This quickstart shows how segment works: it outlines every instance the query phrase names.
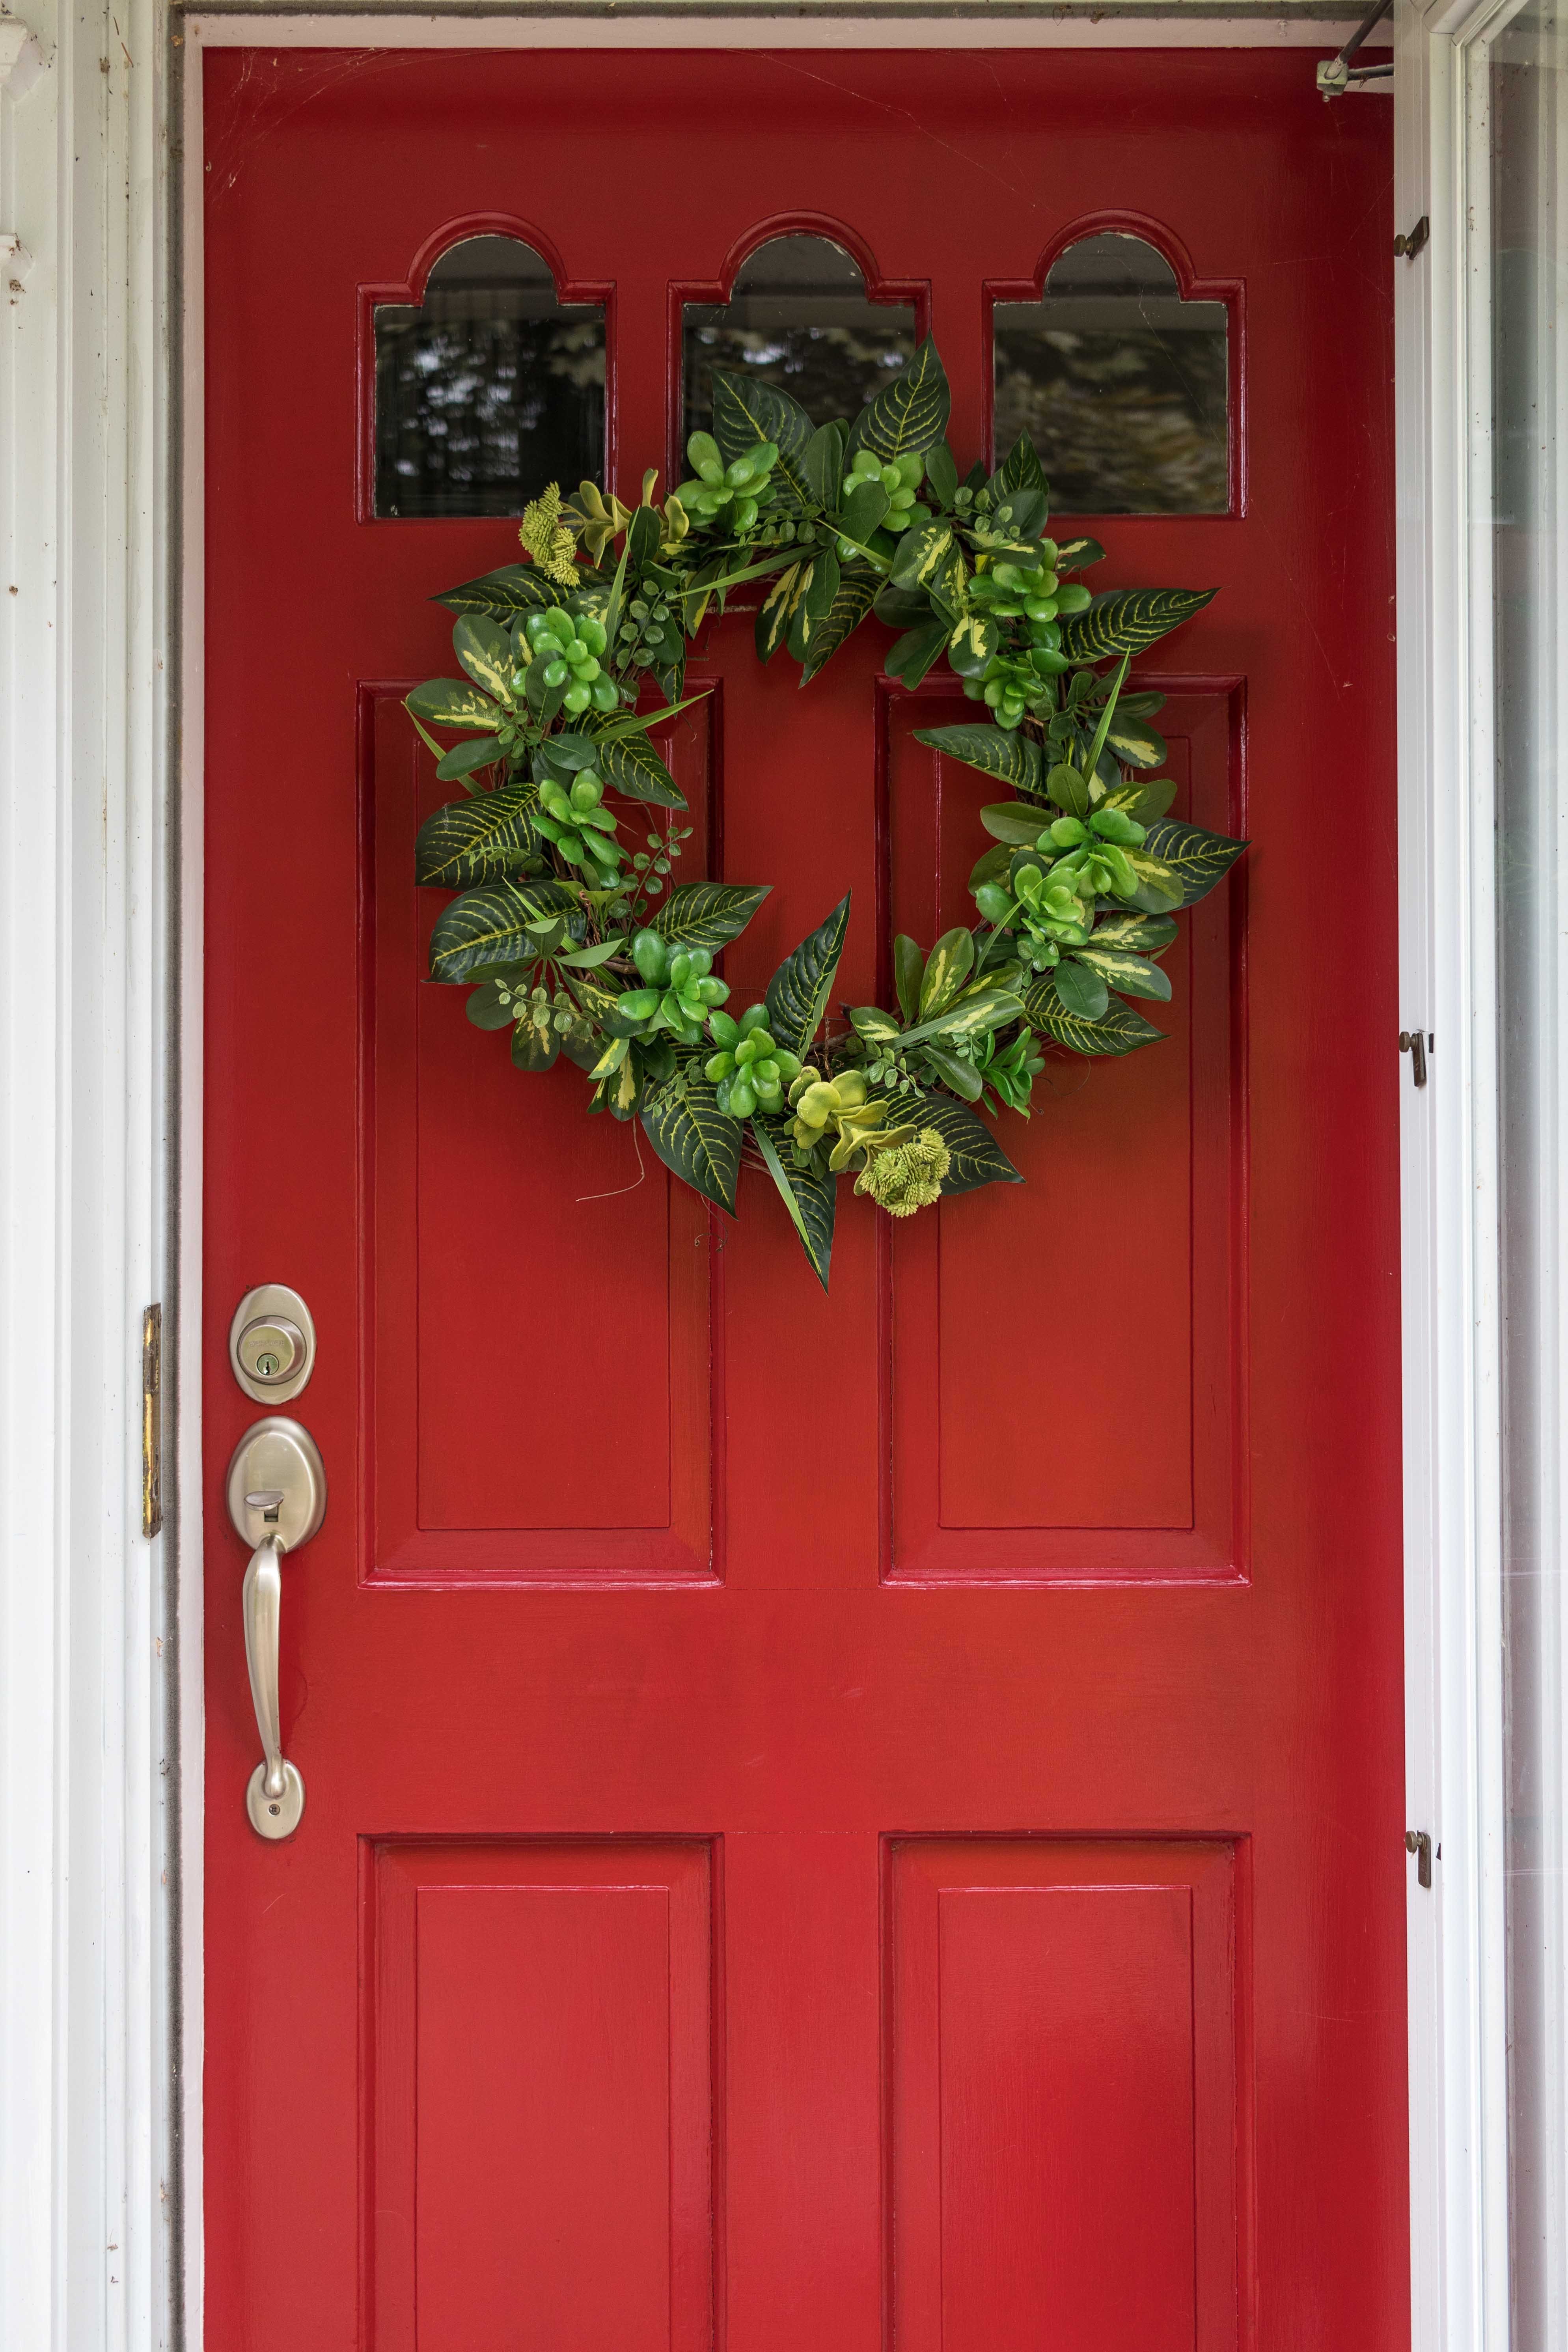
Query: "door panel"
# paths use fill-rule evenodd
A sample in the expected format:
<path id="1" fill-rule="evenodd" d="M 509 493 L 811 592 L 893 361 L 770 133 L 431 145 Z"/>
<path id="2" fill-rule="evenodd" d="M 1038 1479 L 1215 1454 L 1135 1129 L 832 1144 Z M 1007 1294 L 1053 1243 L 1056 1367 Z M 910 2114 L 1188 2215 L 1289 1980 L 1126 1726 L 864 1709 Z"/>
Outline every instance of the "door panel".
<path id="1" fill-rule="evenodd" d="M 1242 2352 L 1263 2342 L 1383 2352 L 1407 2336 L 1391 544 L 1390 155 L 1386 110 L 1323 107 L 1297 53 L 217 53 L 205 59 L 206 2330 L 214 2352 Z M 1028 1126 L 1006 1123 L 1026 1184 L 953 1200 L 894 1232 L 868 1201 L 842 1202 L 829 1298 L 812 1279 L 766 1176 L 746 1171 L 738 1217 L 710 1216 L 627 1128 L 587 1117 L 576 1073 L 528 1076 L 420 974 L 438 898 L 414 887 L 413 838 L 441 789 L 398 709 L 406 683 L 447 670 L 450 617 L 429 600 L 509 559 L 504 519 L 373 520 L 374 310 L 468 233 L 523 236 L 557 272 L 559 292 L 604 303 L 607 434 L 618 488 L 668 459 L 679 390 L 683 289 L 711 301 L 770 231 L 834 234 L 936 333 L 962 466 L 983 450 L 991 309 L 1077 237 L 1130 225 L 1169 259 L 1184 297 L 1226 302 L 1230 373 L 1231 512 L 1087 520 L 1111 551 L 1096 584 L 1176 584 L 1221 592 L 1136 677 L 1170 696 L 1171 771 L 1193 813 L 1252 846 L 1231 882 L 1197 908 L 1172 961 L 1166 1042 L 1121 1062 L 1052 1061 Z M 896 929 L 933 931 L 964 918 L 982 781 L 913 741 L 957 712 L 940 677 L 906 696 L 882 672 L 887 633 L 869 624 L 809 689 L 755 659 L 743 612 L 709 625 L 692 663 L 711 699 L 669 724 L 695 825 L 679 871 L 773 887 L 725 976 L 742 1002 L 848 887 L 853 909 L 838 993 L 866 1002 L 889 978 Z M 298 1834 L 267 1845 L 250 1832 L 243 1790 L 257 1757 L 238 1605 L 244 1558 L 221 1505 L 235 1440 L 255 1416 L 228 1368 L 228 1320 L 264 1280 L 297 1286 L 312 1308 L 320 1353 L 293 1407 L 321 1444 L 331 1486 L 319 1536 L 282 1568 L 284 1745 L 307 1791 Z"/>

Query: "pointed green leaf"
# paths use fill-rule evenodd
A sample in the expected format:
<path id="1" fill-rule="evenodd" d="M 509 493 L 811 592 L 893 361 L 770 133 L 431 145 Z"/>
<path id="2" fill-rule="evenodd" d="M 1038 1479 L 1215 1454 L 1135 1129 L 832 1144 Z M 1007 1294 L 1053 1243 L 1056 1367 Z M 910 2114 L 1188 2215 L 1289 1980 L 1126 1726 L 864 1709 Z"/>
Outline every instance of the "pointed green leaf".
<path id="1" fill-rule="evenodd" d="M 951 1157 L 950 1168 L 941 1185 L 943 1195 L 959 1194 L 994 1181 L 1020 1182 L 1025 1180 L 981 1118 L 966 1105 L 943 1095 L 921 1098 L 917 1114 L 920 1125 L 935 1129 L 947 1145 Z"/>
<path id="2" fill-rule="evenodd" d="M 1087 610 L 1062 621 L 1061 652 L 1075 663 L 1090 662 L 1134 652 L 1152 643 L 1201 611 L 1218 592 L 1165 589 L 1111 592 L 1097 596 Z"/>
<path id="3" fill-rule="evenodd" d="M 453 648 L 468 675 L 489 695 L 505 705 L 513 701 L 511 681 L 516 660 L 510 634 L 487 616 L 466 614 L 458 619 L 453 630 Z"/>
<path id="4" fill-rule="evenodd" d="M 993 488 L 1003 494 L 1020 489 L 1037 490 L 1044 497 L 1048 496 L 1045 472 L 1036 446 L 1026 432 L 1021 432 L 1012 448 L 992 478 Z"/>
<path id="5" fill-rule="evenodd" d="M 1060 572 L 1085 568 L 1104 559 L 1105 550 L 1092 537 L 1079 536 L 1058 543 L 1058 561 L 1056 568 Z"/>
<path id="6" fill-rule="evenodd" d="M 414 689 L 405 699 L 405 706 L 415 717 L 436 726 L 493 731 L 500 726 L 501 713 L 496 702 L 467 680 L 430 679 Z"/>
<path id="7" fill-rule="evenodd" d="M 1120 1055 L 1164 1037 L 1164 1033 L 1118 1000 L 1110 1003 L 1102 1019 L 1092 1023 L 1069 1011 L 1060 999 L 1053 975 L 1047 974 L 1035 982 L 1025 991 L 1025 1013 L 1031 1026 L 1045 1036 L 1078 1054 L 1088 1055 Z"/>
<path id="8" fill-rule="evenodd" d="M 914 1019 L 925 1024 L 946 1011 L 973 970 L 974 956 L 974 940 L 969 929 L 958 926 L 937 940 L 925 964 Z"/>
<path id="9" fill-rule="evenodd" d="M 905 1021 L 911 1023 L 917 1018 L 925 963 L 924 954 L 913 938 L 900 934 L 895 938 L 893 950 L 895 987 Z"/>
<path id="10" fill-rule="evenodd" d="M 783 507 L 807 508 L 816 503 L 803 460 L 816 431 L 806 412 L 789 394 L 770 383 L 718 371 L 713 375 L 713 436 L 727 464 L 749 454 L 763 443 L 774 443 L 780 451 L 773 474 L 784 493 Z"/>
<path id="11" fill-rule="evenodd" d="M 1134 912 L 1112 914 L 1096 925 L 1090 945 L 1145 953 L 1162 953 L 1175 939 L 1178 928 L 1173 917 Z"/>
<path id="12" fill-rule="evenodd" d="M 466 779 L 478 769 L 493 764 L 500 755 L 495 742 L 487 736 L 455 745 L 437 761 L 436 772 L 437 780 L 443 782 Z M 465 789 L 472 793 L 477 787 L 467 783 Z"/>
<path id="13" fill-rule="evenodd" d="M 952 509 L 959 483 L 956 463 L 950 446 L 945 439 L 930 447 L 925 454 L 925 481 L 945 512 Z"/>
<path id="14" fill-rule="evenodd" d="M 765 994 L 771 1033 L 778 1045 L 804 1059 L 824 1015 L 842 951 L 850 908 L 850 894 L 847 894 L 820 926 L 794 950 L 770 980 Z"/>
<path id="15" fill-rule="evenodd" d="M 687 803 L 670 773 L 643 733 L 614 739 L 597 739 L 594 744 L 595 764 L 605 787 L 630 798 L 658 806 L 684 810 Z"/>
<path id="16" fill-rule="evenodd" d="M 1039 796 L 1043 791 L 1041 752 L 1037 742 L 1019 732 L 1005 730 L 989 724 L 965 724 L 915 730 L 915 740 L 1000 782 L 1025 795 Z"/>
<path id="17" fill-rule="evenodd" d="M 1113 788 L 1099 805 L 1110 809 L 1119 809 L 1145 826 L 1167 813 L 1176 794 L 1177 786 L 1174 780 L 1167 778 L 1142 779 L 1135 783 L 1124 782 Z"/>
<path id="18" fill-rule="evenodd" d="M 1036 804 L 1017 801 L 988 805 L 980 811 L 982 824 L 998 843 L 1016 846 L 1035 846 L 1049 821 L 1048 813 Z"/>
<path id="19" fill-rule="evenodd" d="M 970 1063 L 935 1044 L 928 1044 L 921 1050 L 921 1057 L 928 1070 L 966 1102 L 978 1101 L 984 1090 L 984 1083 L 980 1075 Z"/>
<path id="20" fill-rule="evenodd" d="M 877 393 L 851 426 L 847 454 L 851 457 L 863 446 L 872 449 L 884 463 L 907 454 L 924 453 L 944 437 L 951 404 L 950 387 L 932 338 L 927 337 L 900 376 Z"/>
<path id="21" fill-rule="evenodd" d="M 813 620 L 801 680 L 803 687 L 810 682 L 870 612 L 881 576 L 870 566 L 852 562 L 842 569 L 832 601 L 824 614 Z"/>
<path id="22" fill-rule="evenodd" d="M 455 613 L 486 614 L 507 621 L 521 613 L 545 609 L 556 602 L 560 592 L 531 565 L 510 564 L 462 584 L 432 599 Z"/>
<path id="23" fill-rule="evenodd" d="M 1140 768 L 1152 768 L 1160 765 L 1166 760 L 1168 748 L 1164 738 L 1145 721 L 1125 716 L 1121 709 L 1117 709 L 1107 730 L 1106 740 L 1121 761 Z"/>
<path id="24" fill-rule="evenodd" d="M 793 562 L 775 581 L 758 611 L 754 626 L 755 651 L 765 664 L 786 640 L 795 612 L 809 585 L 813 565 Z"/>
<path id="25" fill-rule="evenodd" d="M 865 478 L 858 481 L 855 489 L 845 499 L 842 510 L 844 532 L 861 546 L 867 543 L 886 517 L 890 504 L 889 494 L 879 479 Z"/>
<path id="26" fill-rule="evenodd" d="M 517 983 L 526 980 L 528 968 L 522 965 L 505 974 L 492 976 L 472 989 L 467 1000 L 465 1010 L 468 1021 L 487 1033 L 510 1027 L 515 1022 L 518 1010 L 513 992 Z M 506 1001 L 502 1002 L 501 992 L 504 985 L 507 989 Z"/>
<path id="27" fill-rule="evenodd" d="M 1180 886 L 1183 904 L 1191 904 L 1202 898 L 1219 882 L 1248 845 L 1164 816 L 1148 825 L 1144 854 L 1160 859 L 1172 873 Z M 1139 857 L 1135 852 L 1132 861 L 1136 868 Z"/>
<path id="28" fill-rule="evenodd" d="M 713 1088 L 705 1081 L 692 1077 L 661 1087 L 645 1100 L 641 1114 L 643 1127 L 657 1154 L 678 1177 L 732 1216 L 743 1131 L 742 1123 L 720 1112 Z"/>
<path id="29" fill-rule="evenodd" d="M 1088 945 L 1074 950 L 1074 961 L 1122 994 L 1164 1002 L 1171 1000 L 1172 989 L 1168 975 L 1156 964 L 1139 954 L 1101 943 L 1097 932 Z"/>
<path id="30" fill-rule="evenodd" d="M 447 905 L 437 919 L 430 942 L 429 976 L 438 982 L 458 982 L 474 977 L 491 967 L 521 961 L 539 950 L 528 926 L 543 919 L 567 918 L 580 910 L 576 893 L 549 879 L 520 883 L 500 883 L 471 889 Z"/>
<path id="31" fill-rule="evenodd" d="M 826 1293 L 828 1287 L 837 1184 L 833 1177 L 794 1163 L 787 1121 L 773 1129 L 761 1118 L 752 1118 L 752 1130 L 797 1233 L 808 1261 Z"/>
<path id="32" fill-rule="evenodd" d="M 928 620 L 900 636 L 887 653 L 883 665 L 887 675 L 898 680 L 910 692 L 919 685 L 942 654 L 948 638 L 948 625 L 943 620 Z"/>
<path id="33" fill-rule="evenodd" d="M 654 917 L 650 925 L 677 946 L 687 949 L 700 948 L 715 952 L 744 929 L 772 886 L 736 886 L 700 882 L 679 886 Z"/>
<path id="34" fill-rule="evenodd" d="M 936 519 L 909 530 L 900 537 L 889 576 L 894 586 L 908 590 L 929 587 L 940 576 L 954 543 L 954 533 L 950 521 Z"/>
<path id="35" fill-rule="evenodd" d="M 535 847 L 536 836 L 530 814 L 537 798 L 531 785 L 479 794 L 437 810 L 420 827 L 416 841 L 416 884 L 463 890 L 518 871 Z"/>
<path id="36" fill-rule="evenodd" d="M 813 505 L 823 509 L 837 508 L 846 465 L 845 454 L 847 428 L 842 422 L 835 419 L 816 428 L 803 452 L 800 469 Z"/>

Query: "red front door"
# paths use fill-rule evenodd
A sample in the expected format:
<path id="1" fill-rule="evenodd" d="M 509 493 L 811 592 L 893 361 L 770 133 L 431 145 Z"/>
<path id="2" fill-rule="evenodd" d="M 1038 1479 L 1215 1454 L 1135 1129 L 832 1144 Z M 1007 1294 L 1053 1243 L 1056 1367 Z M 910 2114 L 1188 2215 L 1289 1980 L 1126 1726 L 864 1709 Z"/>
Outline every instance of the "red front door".
<path id="1" fill-rule="evenodd" d="M 1297 53 L 344 55 L 229 51 L 206 59 L 206 2340 L 216 2352 L 1392 2352 L 1407 2336 L 1394 979 L 1389 121 L 1378 101 L 1329 107 Z M 419 819 L 446 794 L 398 706 L 415 681 L 451 669 L 447 615 L 427 600 L 513 558 L 501 521 L 374 511 L 375 299 L 462 234 L 515 234 L 605 310 L 607 422 L 618 488 L 670 461 L 684 299 L 721 300 L 727 269 L 769 229 L 824 226 L 936 334 L 961 467 L 988 452 L 994 304 L 1035 288 L 1070 230 L 1134 229 L 1226 307 L 1229 430 L 1216 502 L 1229 511 L 1114 517 L 1099 583 L 1219 589 L 1199 620 L 1146 658 L 1185 807 L 1252 843 L 1170 959 L 1172 1042 L 1122 1061 L 1053 1061 L 1008 1143 L 1026 1175 L 896 1228 L 864 1199 L 843 1204 L 825 1298 L 763 1175 L 742 1175 L 738 1223 L 671 1183 L 632 1129 L 584 1115 L 581 1077 L 513 1071 L 455 992 L 421 983 L 437 898 L 412 884 Z M 882 673 L 887 631 L 868 624 L 804 692 L 754 658 L 749 617 L 711 627 L 691 669 L 720 691 L 674 723 L 669 755 L 696 827 L 682 871 L 774 885 L 727 976 L 741 1003 L 847 887 L 854 906 L 838 994 L 877 995 L 893 933 L 965 921 L 983 780 L 913 740 L 968 713 L 946 671 L 910 697 Z M 281 1570 L 283 1741 L 308 1793 L 297 1834 L 264 1841 L 246 1816 L 258 1751 L 223 1480 L 231 1448 L 258 1410 L 229 1368 L 230 1317 L 263 1281 L 296 1287 L 314 1313 L 311 1384 L 285 1407 L 320 1444 L 330 1486 L 325 1525 Z"/>

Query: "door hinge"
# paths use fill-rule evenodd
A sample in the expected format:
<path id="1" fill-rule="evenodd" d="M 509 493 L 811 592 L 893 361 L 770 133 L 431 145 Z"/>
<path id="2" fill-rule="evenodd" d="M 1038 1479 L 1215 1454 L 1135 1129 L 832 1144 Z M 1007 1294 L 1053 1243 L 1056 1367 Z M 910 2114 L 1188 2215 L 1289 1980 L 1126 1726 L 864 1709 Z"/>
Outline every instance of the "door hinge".
<path id="1" fill-rule="evenodd" d="M 156 1303 L 144 1309 L 142 1331 L 142 1532 L 147 1538 L 159 1534 L 163 1525 L 161 1485 L 162 1421 L 162 1307 Z"/>
<path id="2" fill-rule="evenodd" d="M 1433 1843 L 1430 1834 L 1426 1832 L 1407 1831 L 1405 1841 L 1406 1852 L 1416 1855 L 1418 1885 L 1424 1889 L 1430 1890 L 1433 1884 Z"/>
<path id="3" fill-rule="evenodd" d="M 1413 261 L 1425 247 L 1429 240 L 1430 231 L 1429 216 L 1423 215 L 1410 232 L 1398 234 L 1394 242 L 1394 256 Z"/>
<path id="4" fill-rule="evenodd" d="M 1427 1061 L 1429 1054 L 1435 1051 L 1435 1035 L 1431 1033 L 1403 1031 L 1399 1032 L 1399 1049 L 1402 1055 L 1407 1053 L 1411 1055 L 1414 1085 L 1419 1088 L 1427 1085 Z"/>

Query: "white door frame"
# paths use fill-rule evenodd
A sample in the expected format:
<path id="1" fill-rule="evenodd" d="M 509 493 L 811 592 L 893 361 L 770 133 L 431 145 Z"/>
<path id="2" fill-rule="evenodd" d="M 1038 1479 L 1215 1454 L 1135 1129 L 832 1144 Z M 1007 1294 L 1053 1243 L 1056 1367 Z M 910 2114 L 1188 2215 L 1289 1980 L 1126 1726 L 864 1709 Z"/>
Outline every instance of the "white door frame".
<path id="1" fill-rule="evenodd" d="M 0 2340 L 31 2352 L 149 2351 L 201 2339 L 200 57 L 205 47 L 1299 47 L 1321 56 L 1349 28 L 1247 16 L 166 15 L 163 0 L 22 0 L 26 30 L 0 4 Z M 1494 1 L 1395 0 L 1396 218 L 1432 240 L 1397 278 L 1401 1019 L 1435 1034 L 1430 1085 L 1417 1095 L 1391 1044 L 1389 1083 L 1402 1085 L 1408 1821 L 1442 1848 L 1431 1893 L 1408 1867 L 1414 2340 L 1418 2352 L 1506 2352 L 1507 2300 L 1495 1034 L 1483 350 L 1474 337 L 1465 52 L 1486 38 Z M 166 1438 L 174 1539 L 141 1536 L 142 1307 L 160 1297 L 175 1340 Z"/>

